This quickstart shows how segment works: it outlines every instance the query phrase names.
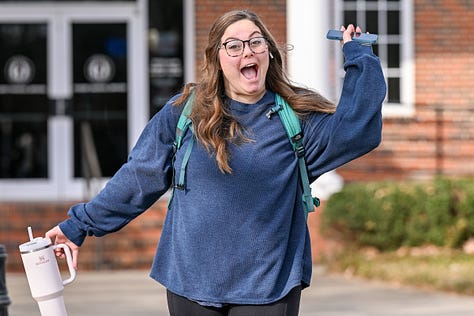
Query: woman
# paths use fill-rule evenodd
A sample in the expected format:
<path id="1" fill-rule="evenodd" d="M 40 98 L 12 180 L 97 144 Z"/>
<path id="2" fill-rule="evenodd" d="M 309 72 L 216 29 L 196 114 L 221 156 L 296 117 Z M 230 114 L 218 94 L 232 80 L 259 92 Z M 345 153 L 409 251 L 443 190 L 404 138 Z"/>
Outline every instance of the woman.
<path id="1" fill-rule="evenodd" d="M 369 46 L 363 46 L 351 41 L 351 34 L 361 31 L 350 24 L 344 31 L 343 47 L 346 74 L 343 90 L 337 107 L 317 93 L 290 83 L 283 70 L 281 53 L 273 37 L 257 15 L 248 11 L 232 11 L 218 18 L 210 30 L 201 81 L 187 85 L 181 94 L 171 99 L 160 112 L 151 119 L 131 153 L 128 160 L 95 198 L 88 203 L 75 205 L 69 211 L 69 218 L 45 234 L 57 243 L 66 243 L 72 248 L 74 261 L 77 265 L 78 248 L 87 235 L 101 236 L 118 230 L 147 209 L 168 190 L 179 174 L 176 166 L 180 166 L 190 140 L 196 137 L 186 169 L 185 187 L 174 191 L 150 276 L 167 287 L 170 315 L 298 315 L 301 289 L 310 284 L 312 266 L 310 242 L 303 209 L 296 158 L 281 121 L 267 114 L 274 104 L 276 92 L 283 97 L 299 116 L 304 135 L 305 155 L 310 181 L 317 179 L 320 175 L 368 152 L 379 144 L 381 137 L 381 106 L 386 89 L 379 61 Z M 193 129 L 184 136 L 182 148 L 173 156 L 173 146 L 178 118 L 191 92 L 195 95 L 191 117 Z"/>

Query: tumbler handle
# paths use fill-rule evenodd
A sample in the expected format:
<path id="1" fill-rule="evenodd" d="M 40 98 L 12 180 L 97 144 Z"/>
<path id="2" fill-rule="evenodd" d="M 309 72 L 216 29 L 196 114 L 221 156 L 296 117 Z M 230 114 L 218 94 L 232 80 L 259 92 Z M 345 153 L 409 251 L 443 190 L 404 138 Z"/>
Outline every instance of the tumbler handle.
<path id="1" fill-rule="evenodd" d="M 73 264 L 71 252 L 69 247 L 65 244 L 58 244 L 53 246 L 53 250 L 57 248 L 63 248 L 64 252 L 66 256 L 66 260 L 68 267 L 70 275 L 69 279 L 63 280 L 63 285 L 66 285 L 70 283 L 75 279 L 76 275 L 76 271 L 73 266 Z"/>

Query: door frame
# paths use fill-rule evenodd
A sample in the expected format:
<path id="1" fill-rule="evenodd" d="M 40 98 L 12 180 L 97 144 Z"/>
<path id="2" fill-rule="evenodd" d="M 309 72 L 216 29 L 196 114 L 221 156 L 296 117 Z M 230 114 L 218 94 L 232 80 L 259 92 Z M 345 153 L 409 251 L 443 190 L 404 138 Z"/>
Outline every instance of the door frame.
<path id="1" fill-rule="evenodd" d="M 47 95 L 49 99 L 58 100 L 71 99 L 73 95 L 72 56 L 72 23 L 125 23 L 127 28 L 127 130 L 129 151 L 138 138 L 149 117 L 148 51 L 147 44 L 147 0 L 138 0 L 127 2 L 48 2 L 6 3 L 0 4 L 0 23 L 44 23 L 48 25 L 47 46 L 48 56 Z M 71 117 L 64 115 L 55 115 L 48 118 L 48 179 L 0 179 L 0 200 L 31 200 L 40 201 L 73 200 L 89 198 L 84 179 L 74 178 L 73 143 L 73 122 Z M 102 187 L 108 179 L 100 179 L 98 187 Z"/>

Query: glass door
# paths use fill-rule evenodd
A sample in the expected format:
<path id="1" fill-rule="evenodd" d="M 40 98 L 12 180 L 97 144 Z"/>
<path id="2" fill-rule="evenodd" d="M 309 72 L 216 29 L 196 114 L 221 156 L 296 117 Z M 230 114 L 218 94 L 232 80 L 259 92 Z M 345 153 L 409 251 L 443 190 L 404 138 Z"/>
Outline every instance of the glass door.
<path id="1" fill-rule="evenodd" d="M 112 176 L 126 160 L 128 151 L 127 132 L 127 32 L 126 24 L 114 23 L 101 24 L 79 23 L 73 23 L 72 27 L 73 65 L 73 99 L 71 110 L 74 123 L 74 178 L 99 178 Z"/>
<path id="2" fill-rule="evenodd" d="M 0 179 L 44 179 L 48 177 L 48 153 L 47 122 L 49 111 L 49 107 L 46 88 L 47 71 L 46 67 L 47 53 L 47 27 L 46 23 L 23 24 L 0 23 L 0 41 L 2 48 L 0 52 L 0 62 L 2 66 L 0 80 Z"/>
<path id="3" fill-rule="evenodd" d="M 128 153 L 149 117 L 146 27 L 147 21 L 146 0 L 128 2 L 118 1 L 113 5 L 96 2 L 56 2 L 0 4 L 0 101 L 0 193 L 0 200 L 75 200 L 87 198 L 91 195 L 91 182 L 95 183 L 96 192 L 127 158 Z"/>

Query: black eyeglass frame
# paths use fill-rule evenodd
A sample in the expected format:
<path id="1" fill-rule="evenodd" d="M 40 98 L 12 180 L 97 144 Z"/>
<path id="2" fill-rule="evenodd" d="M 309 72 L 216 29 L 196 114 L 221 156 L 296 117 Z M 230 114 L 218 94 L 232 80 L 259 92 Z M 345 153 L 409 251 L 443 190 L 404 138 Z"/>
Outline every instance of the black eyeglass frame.
<path id="1" fill-rule="evenodd" d="M 237 57 L 242 55 L 245 49 L 245 44 L 246 42 L 251 52 L 255 54 L 260 54 L 265 52 L 266 51 L 260 52 L 255 52 L 252 48 L 250 44 L 250 42 L 256 39 L 263 39 L 268 49 L 268 41 L 266 37 L 262 36 L 256 36 L 258 37 L 254 37 L 247 40 L 233 39 L 227 41 L 221 44 L 218 48 L 224 48 L 228 56 L 233 57 Z M 240 53 L 236 55 L 231 55 L 228 51 L 226 45 L 231 42 L 235 42 L 233 41 L 238 41 L 242 42 L 242 49 Z"/>

